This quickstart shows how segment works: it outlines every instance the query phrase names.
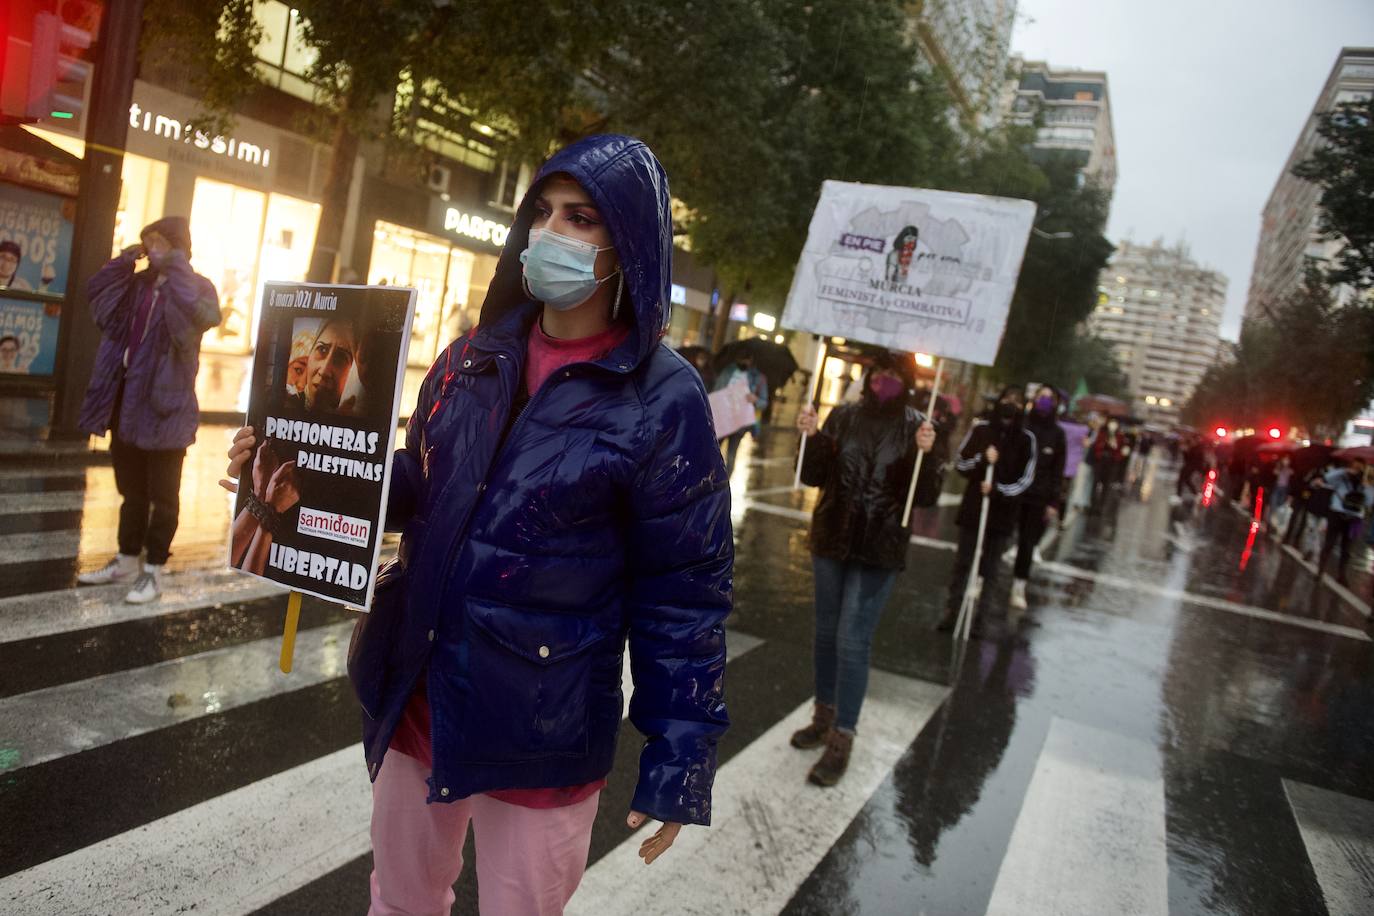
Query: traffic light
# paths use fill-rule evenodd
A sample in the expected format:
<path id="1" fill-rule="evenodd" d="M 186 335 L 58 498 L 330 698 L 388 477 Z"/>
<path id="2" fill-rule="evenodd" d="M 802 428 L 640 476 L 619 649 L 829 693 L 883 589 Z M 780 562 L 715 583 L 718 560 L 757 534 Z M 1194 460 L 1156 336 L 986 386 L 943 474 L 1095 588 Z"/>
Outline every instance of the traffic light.
<path id="1" fill-rule="evenodd" d="M 86 109 L 92 83 L 92 47 L 103 13 L 103 6 L 95 0 L 8 0 L 0 6 L 0 24 L 3 28 L 3 47 L 0 52 L 3 77 L 0 81 L 0 124 L 32 123 L 79 136 L 84 135 Z"/>

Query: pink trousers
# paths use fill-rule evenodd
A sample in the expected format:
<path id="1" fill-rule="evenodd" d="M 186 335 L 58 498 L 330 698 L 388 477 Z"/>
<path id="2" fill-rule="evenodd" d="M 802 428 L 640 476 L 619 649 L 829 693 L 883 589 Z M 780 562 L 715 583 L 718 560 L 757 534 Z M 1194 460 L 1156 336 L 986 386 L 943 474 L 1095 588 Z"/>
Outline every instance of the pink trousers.
<path id="1" fill-rule="evenodd" d="M 473 827 L 476 848 L 479 905 L 482 916 L 559 916 L 579 884 L 586 867 L 593 822 L 598 808 L 599 792 L 575 805 L 550 809 L 524 808 L 479 795 L 451 803 L 426 804 L 428 769 L 405 753 L 389 753 L 373 786 L 372 840 L 374 859 L 369 916 L 448 916 L 455 899 L 452 887 L 463 869 L 463 849 L 469 820 Z"/>

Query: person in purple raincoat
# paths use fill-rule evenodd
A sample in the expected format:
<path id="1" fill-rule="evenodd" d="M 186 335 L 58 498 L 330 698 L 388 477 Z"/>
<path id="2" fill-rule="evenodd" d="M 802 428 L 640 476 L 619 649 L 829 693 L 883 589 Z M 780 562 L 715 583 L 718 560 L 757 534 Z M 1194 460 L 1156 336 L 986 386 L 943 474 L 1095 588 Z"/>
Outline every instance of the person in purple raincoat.
<path id="1" fill-rule="evenodd" d="M 202 334 L 217 326 L 222 318 L 214 285 L 190 268 L 191 236 L 186 218 L 170 216 L 150 224 L 140 233 L 141 243 L 127 247 L 103 266 L 87 283 L 91 314 L 103 337 L 78 421 L 81 431 L 98 436 L 111 433 L 110 450 L 117 488 L 121 496 L 117 555 L 101 568 L 77 577 L 81 585 L 132 583 L 125 600 L 142 604 L 160 597 L 162 573 L 178 523 L 180 478 L 185 451 L 194 440 L 200 417 L 195 388 Z M 135 265 L 146 257 L 148 268 L 138 271 Z"/>

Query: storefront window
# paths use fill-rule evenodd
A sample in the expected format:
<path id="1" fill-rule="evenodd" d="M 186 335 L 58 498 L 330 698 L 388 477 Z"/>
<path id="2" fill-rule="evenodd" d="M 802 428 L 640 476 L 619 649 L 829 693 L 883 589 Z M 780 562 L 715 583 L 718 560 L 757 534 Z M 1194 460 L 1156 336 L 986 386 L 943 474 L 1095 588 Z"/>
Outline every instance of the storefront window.
<path id="1" fill-rule="evenodd" d="M 190 221 L 196 270 L 211 280 L 219 294 L 222 319 L 220 326 L 204 336 L 202 347 L 213 352 L 246 354 L 250 352 L 256 295 L 258 255 L 263 243 L 263 228 L 267 194 L 204 178 L 196 178 Z"/>
<path id="2" fill-rule="evenodd" d="M 321 210 L 320 205 L 280 194 L 271 194 L 268 199 L 265 230 L 261 250 L 261 257 L 254 297 L 255 308 L 262 300 L 262 289 L 267 282 L 303 280 L 307 275 Z M 252 325 L 256 330 L 256 319 Z"/>
<path id="3" fill-rule="evenodd" d="M 451 247 L 445 240 L 379 220 L 374 229 L 374 241 L 367 283 L 414 287 L 417 291 L 417 301 L 408 358 L 411 365 L 428 366 L 437 354 L 440 322 Z"/>
<path id="4" fill-rule="evenodd" d="M 123 160 L 120 196 L 116 217 L 112 249 L 112 255 L 139 241 L 142 228 L 163 216 L 168 172 L 168 164 L 140 156 L 126 153 Z"/>

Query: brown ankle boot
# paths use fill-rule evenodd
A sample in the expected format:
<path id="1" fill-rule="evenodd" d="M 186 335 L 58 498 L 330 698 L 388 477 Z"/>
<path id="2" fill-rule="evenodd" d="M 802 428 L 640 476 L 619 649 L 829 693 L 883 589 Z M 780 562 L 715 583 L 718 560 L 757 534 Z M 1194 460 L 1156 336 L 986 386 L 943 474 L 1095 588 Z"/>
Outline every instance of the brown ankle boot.
<path id="1" fill-rule="evenodd" d="M 814 707 L 813 718 L 811 724 L 795 732 L 791 737 L 790 742 L 793 747 L 805 750 L 817 748 L 826 742 L 827 737 L 833 726 L 836 714 L 836 706 L 817 702 Z"/>
<path id="2" fill-rule="evenodd" d="M 854 738 L 854 734 L 832 729 L 827 742 L 826 751 L 818 762 L 813 766 L 808 775 L 808 781 L 816 785 L 826 787 L 834 786 L 846 772 L 852 750 Z"/>

